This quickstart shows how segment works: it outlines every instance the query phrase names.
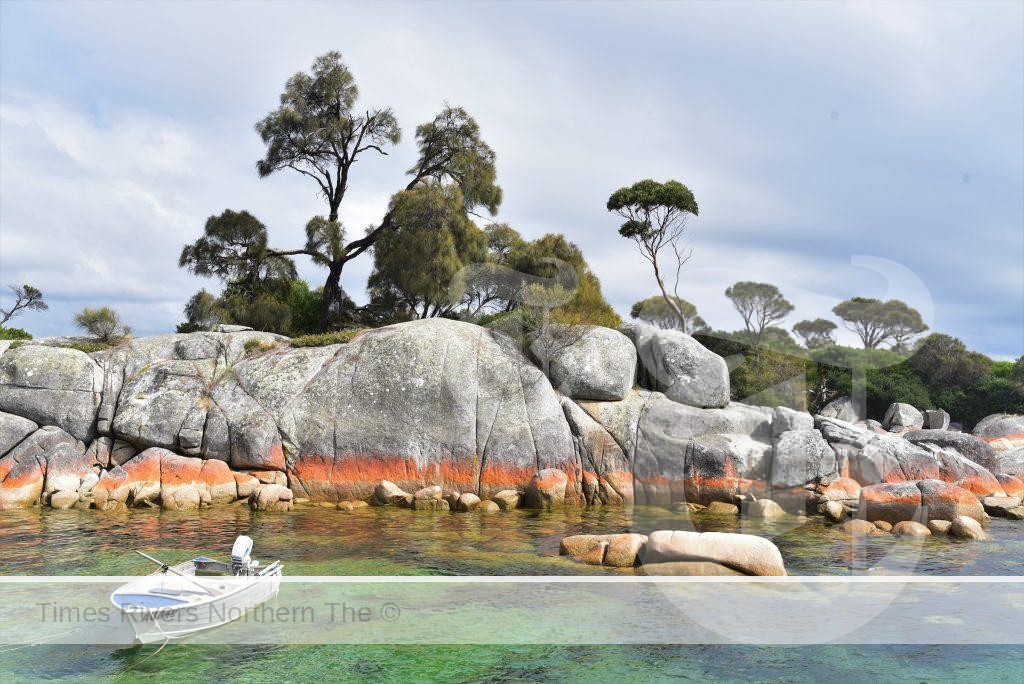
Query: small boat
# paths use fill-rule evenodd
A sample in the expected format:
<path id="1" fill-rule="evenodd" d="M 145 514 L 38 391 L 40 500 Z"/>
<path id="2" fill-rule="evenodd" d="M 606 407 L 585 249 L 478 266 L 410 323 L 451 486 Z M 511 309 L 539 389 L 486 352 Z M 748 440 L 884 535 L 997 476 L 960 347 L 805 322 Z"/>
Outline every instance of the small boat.
<path id="1" fill-rule="evenodd" d="M 136 552 L 160 566 L 159 571 L 128 583 L 112 593 L 111 600 L 134 630 L 137 643 L 167 642 L 172 639 L 187 637 L 197 632 L 217 627 L 242 617 L 250 610 L 277 595 L 283 568 L 279 560 L 261 568 L 259 562 L 250 558 L 253 546 L 252 538 L 243 535 L 237 538 L 232 548 L 230 564 L 202 556 L 171 566 L 140 551 Z"/>

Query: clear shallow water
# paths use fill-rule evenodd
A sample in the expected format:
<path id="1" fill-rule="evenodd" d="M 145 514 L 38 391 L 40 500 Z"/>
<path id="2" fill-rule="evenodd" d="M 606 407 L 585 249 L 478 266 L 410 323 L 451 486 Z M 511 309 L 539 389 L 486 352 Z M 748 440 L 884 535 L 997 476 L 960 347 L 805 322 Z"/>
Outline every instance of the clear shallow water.
<path id="1" fill-rule="evenodd" d="M 854 543 L 815 519 L 767 523 L 700 515 L 691 517 L 656 508 L 568 510 L 550 513 L 519 511 L 494 514 L 440 514 L 393 509 L 366 509 L 350 513 L 306 506 L 290 513 L 252 513 L 244 508 L 217 508 L 196 512 L 137 511 L 115 514 L 80 511 L 27 510 L 0 514 L 0 575 L 142 574 L 152 568 L 131 551 L 138 548 L 170 562 L 202 554 L 225 557 L 235 536 L 246 533 L 256 540 L 255 558 L 284 560 L 289 575 L 484 574 L 585 574 L 613 572 L 579 564 L 558 556 L 559 539 L 569 534 L 680 529 L 747 532 L 769 537 L 779 545 L 790 574 L 865 574 L 1024 575 L 1024 525 L 996 519 L 989 528 L 993 541 L 968 543 L 944 538 L 909 544 L 885 535 Z M 48 678 L 92 680 L 111 676 L 123 679 L 240 678 L 250 681 L 329 679 L 496 681 L 512 679 L 647 681 L 678 678 L 707 680 L 806 681 L 841 678 L 849 681 L 979 679 L 1016 682 L 1024 679 L 1024 649 L 1015 647 L 879 646 L 774 647 L 730 646 L 222 646 L 177 643 L 155 655 L 155 648 L 40 646 L 11 651 L 0 647 L 0 681 Z"/>

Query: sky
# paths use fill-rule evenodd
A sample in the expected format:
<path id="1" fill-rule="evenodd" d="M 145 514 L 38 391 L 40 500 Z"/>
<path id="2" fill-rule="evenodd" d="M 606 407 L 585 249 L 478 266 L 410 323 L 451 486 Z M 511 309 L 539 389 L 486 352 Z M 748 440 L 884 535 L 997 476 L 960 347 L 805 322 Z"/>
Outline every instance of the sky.
<path id="1" fill-rule="evenodd" d="M 743 324 L 722 293 L 736 280 L 776 283 L 797 309 L 782 325 L 830 314 L 831 307 L 850 296 L 900 297 L 919 309 L 930 326 L 998 359 L 1024 354 L 1024 3 L 499 3 L 4 3 L 0 4 L 0 284 L 30 283 L 44 291 L 50 311 L 25 313 L 11 322 L 37 335 L 73 334 L 73 314 L 84 306 L 112 305 L 139 335 L 172 331 L 188 298 L 201 287 L 219 287 L 176 267 L 181 246 L 198 238 L 206 218 L 227 208 L 251 211 L 267 225 L 275 247 L 300 247 L 306 220 L 327 210 L 308 179 L 282 173 L 260 180 L 254 168 L 264 149 L 252 125 L 275 106 L 286 79 L 328 50 L 339 50 L 358 81 L 363 107 L 392 106 L 404 138 L 388 155 L 358 161 L 341 216 L 350 236 L 379 220 L 415 158 L 414 126 L 432 118 L 445 103 L 466 107 L 495 151 L 504 200 L 497 217 L 530 238 L 559 231 L 581 247 L 611 304 L 625 317 L 632 303 L 657 292 L 650 269 L 604 207 L 610 192 L 644 178 L 681 180 L 693 191 L 701 210 L 687 228 L 692 254 L 678 289 L 715 329 L 737 329 Z M 342 285 L 360 302 L 372 263 L 368 254 L 347 265 Z M 326 277 L 320 267 L 300 260 L 299 273 L 315 286 Z"/>

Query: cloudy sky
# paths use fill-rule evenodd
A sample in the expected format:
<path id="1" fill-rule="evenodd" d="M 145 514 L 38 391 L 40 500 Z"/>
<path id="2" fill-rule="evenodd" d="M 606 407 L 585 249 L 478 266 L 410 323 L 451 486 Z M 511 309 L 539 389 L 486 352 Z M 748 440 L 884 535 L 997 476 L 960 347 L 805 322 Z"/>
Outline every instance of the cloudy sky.
<path id="1" fill-rule="evenodd" d="M 365 106 L 393 106 L 406 137 L 390 155 L 359 162 L 342 213 L 350 235 L 378 220 L 415 156 L 412 131 L 447 102 L 467 107 L 496 151 L 505 200 L 498 217 L 529 237 L 560 231 L 582 246 L 610 301 L 626 316 L 632 302 L 655 293 L 652 275 L 603 206 L 611 191 L 642 178 L 679 179 L 695 192 L 701 213 L 689 226 L 693 254 L 680 289 L 714 327 L 735 329 L 741 322 L 721 293 L 732 281 L 750 279 L 775 282 L 798 308 L 787 324 L 821 315 L 848 296 L 901 297 L 919 308 L 930 324 L 999 359 L 1024 352 L 1024 3 L 619 3 L 129 4 L 2 3 L 0 27 L 0 283 L 32 283 L 44 291 L 52 310 L 22 315 L 16 322 L 37 335 L 71 333 L 73 313 L 85 305 L 113 305 L 140 335 L 172 330 L 189 295 L 206 283 L 176 268 L 181 245 L 199 236 L 205 218 L 226 208 L 250 210 L 268 224 L 275 246 L 298 246 L 306 220 L 325 210 L 308 181 L 282 174 L 260 180 L 253 166 L 263 150 L 252 124 L 275 106 L 284 81 L 326 50 L 340 50 L 356 76 Z M 367 256 L 348 265 L 343 286 L 359 300 L 371 265 Z M 316 285 L 325 275 L 311 263 L 300 263 L 301 274 Z"/>

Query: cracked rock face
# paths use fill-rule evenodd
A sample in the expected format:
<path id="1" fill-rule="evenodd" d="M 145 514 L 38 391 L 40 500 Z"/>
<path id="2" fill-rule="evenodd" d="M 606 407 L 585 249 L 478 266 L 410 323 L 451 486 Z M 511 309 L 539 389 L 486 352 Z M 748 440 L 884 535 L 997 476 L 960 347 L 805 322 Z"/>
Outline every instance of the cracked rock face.
<path id="1" fill-rule="evenodd" d="M 538 337 L 531 346 L 531 350 L 550 379 L 554 387 L 571 399 L 596 400 L 621 400 L 633 386 L 636 378 L 637 354 L 632 342 L 620 332 L 607 328 L 557 325 Z"/>
<path id="2" fill-rule="evenodd" d="M 643 370 L 642 377 L 644 386 L 661 392 L 672 401 L 699 408 L 720 408 L 729 405 L 730 391 L 728 368 L 724 359 L 706 348 L 690 336 L 679 331 L 659 329 L 643 323 L 631 322 L 623 326 L 624 333 L 633 341 Z"/>

